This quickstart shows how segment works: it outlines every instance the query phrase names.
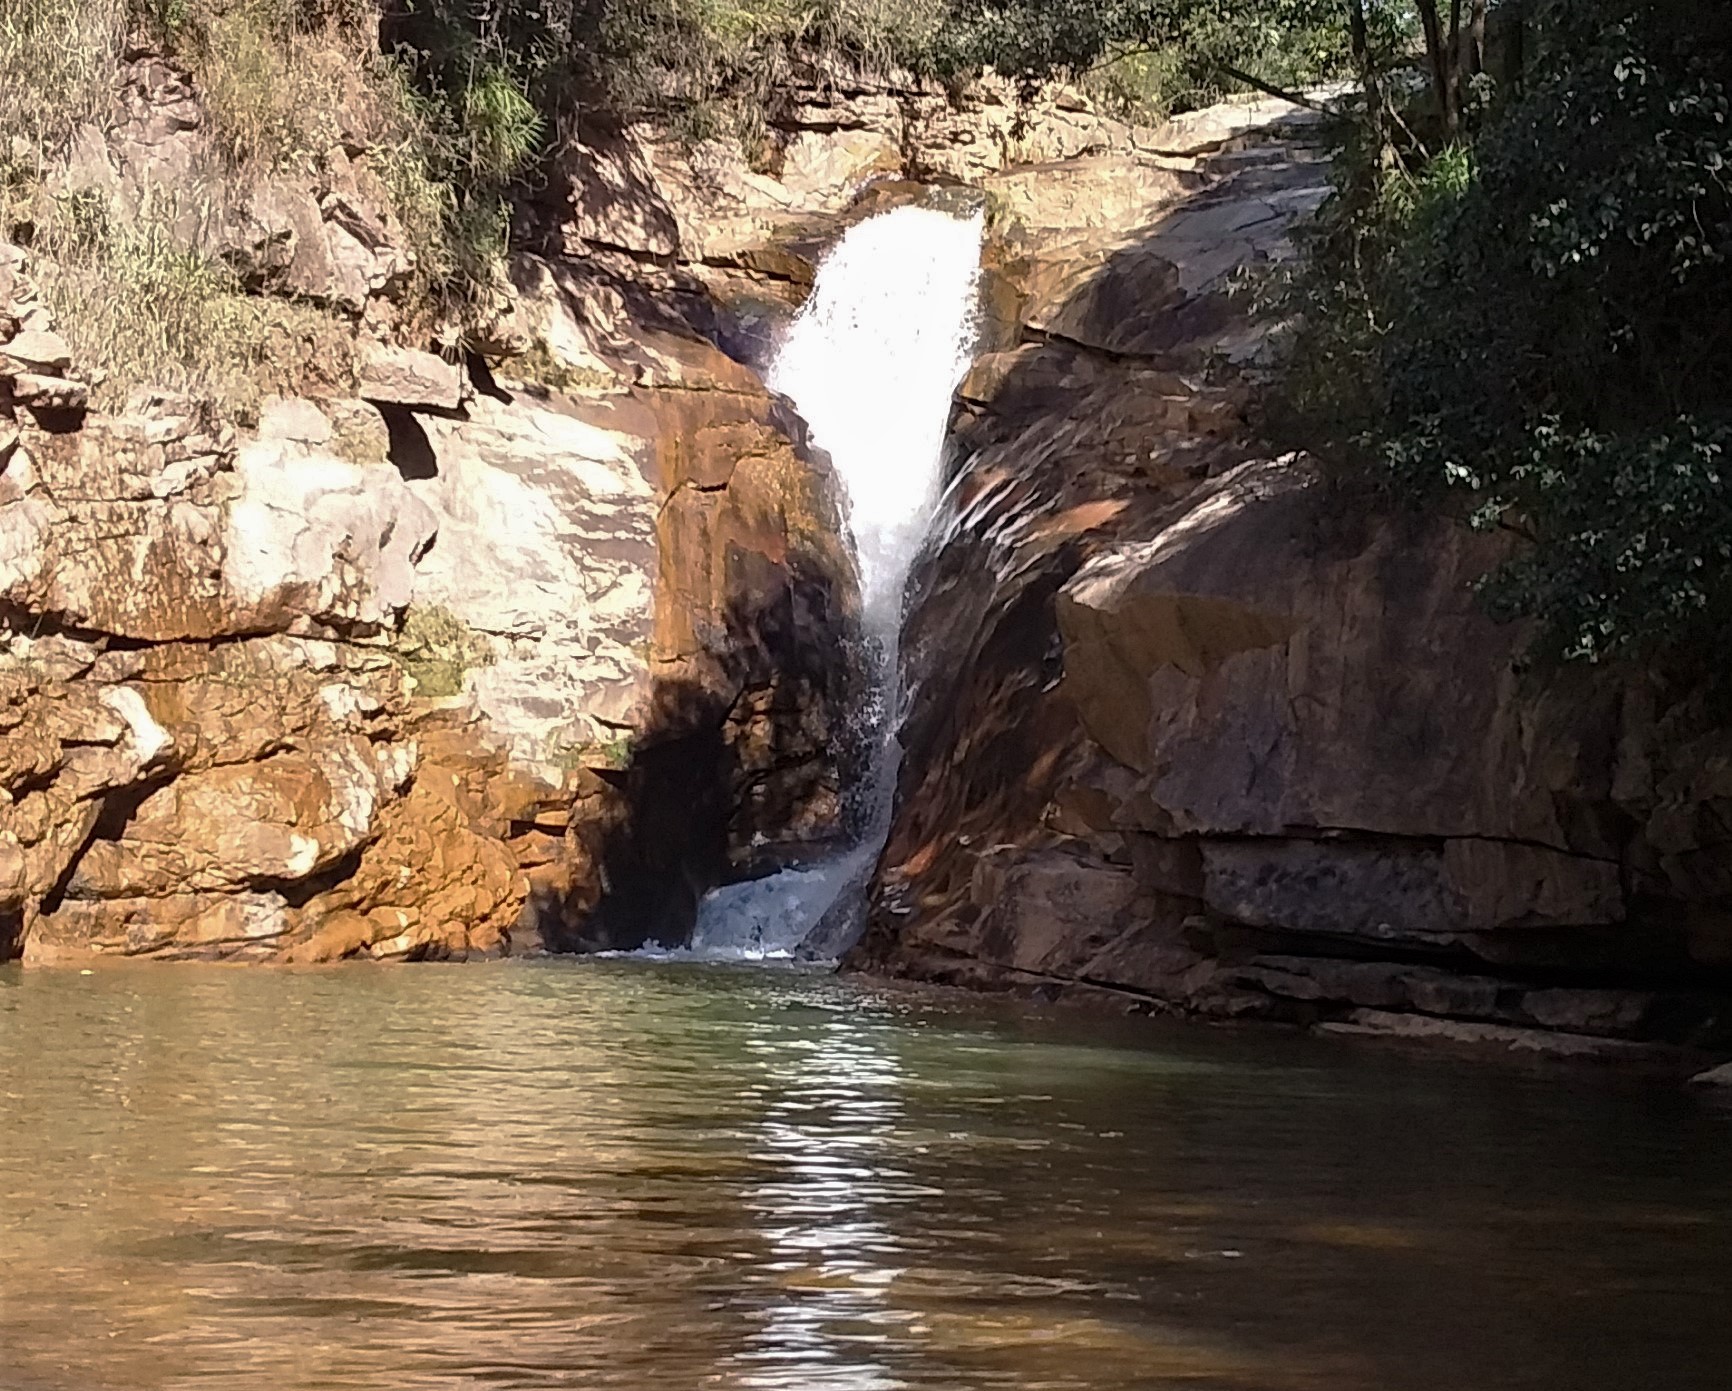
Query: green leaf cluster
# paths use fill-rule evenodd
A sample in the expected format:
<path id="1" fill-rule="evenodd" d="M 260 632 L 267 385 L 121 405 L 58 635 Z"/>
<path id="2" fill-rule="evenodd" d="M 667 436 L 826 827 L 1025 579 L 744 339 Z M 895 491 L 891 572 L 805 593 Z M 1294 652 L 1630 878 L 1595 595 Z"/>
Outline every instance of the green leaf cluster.
<path id="1" fill-rule="evenodd" d="M 1554 651 L 1584 659 L 1701 649 L 1732 622 L 1732 493 L 1725 480 L 1732 416 L 1732 15 L 1675 0 L 1561 0 L 1534 11 L 1518 86 L 1493 95 L 1458 142 L 1438 152 L 1375 145 L 1363 125 L 1343 150 L 1337 195 L 1314 231 L 1309 261 L 1288 305 L 1301 321 L 1287 384 L 1299 422 L 1353 477 L 1406 504 L 1457 512 L 1483 528 L 1507 528 L 1523 538 L 1514 560 L 1485 585 L 1498 612 L 1541 619 Z"/>
<path id="2" fill-rule="evenodd" d="M 1296 77 L 1343 65 L 1347 53 L 1346 8 L 1337 0 L 955 0 L 934 50 L 938 66 L 950 72 L 990 67 L 1007 76 L 1041 79 L 1057 72 L 1080 73 L 1134 50 L 1175 50 L 1195 73 L 1217 82 L 1220 67 L 1272 61 Z"/>

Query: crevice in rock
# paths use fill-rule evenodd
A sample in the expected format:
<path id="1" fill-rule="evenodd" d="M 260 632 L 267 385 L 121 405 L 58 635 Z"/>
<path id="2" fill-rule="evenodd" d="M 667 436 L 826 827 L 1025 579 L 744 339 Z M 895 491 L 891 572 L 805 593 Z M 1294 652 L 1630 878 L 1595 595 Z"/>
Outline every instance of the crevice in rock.
<path id="1" fill-rule="evenodd" d="M 301 908 L 313 899 L 353 878 L 360 870 L 368 846 L 364 844 L 356 847 L 326 868 L 303 878 L 293 879 L 262 877 L 248 881 L 248 891 L 278 895 L 290 908 Z"/>
<path id="2" fill-rule="evenodd" d="M 1040 329 L 1025 323 L 1020 330 L 1023 342 L 1042 346 L 1056 346 L 1097 358 L 1110 365 L 1136 364 L 1156 371 L 1177 372 L 1196 366 L 1182 354 L 1170 352 L 1155 353 L 1123 352 L 1113 350 L 1059 333 Z"/>
<path id="3" fill-rule="evenodd" d="M 1559 842 L 1516 836 L 1499 836 L 1476 832 L 1442 835 L 1405 835 L 1354 825 L 1329 825 L 1325 826 L 1290 826 L 1275 834 L 1212 832 L 1200 839 L 1207 842 L 1230 844 L 1278 844 L 1285 841 L 1307 841 L 1343 845 L 1414 848 L 1442 851 L 1450 842 L 1466 842 L 1540 850 L 1575 859 L 1616 866 L 1624 862 L 1616 855 L 1599 855 Z"/>
<path id="4" fill-rule="evenodd" d="M 24 917 L 21 909 L 10 909 L 5 911 L 0 911 L 0 965 L 16 959 L 22 954 Z"/>
<path id="5" fill-rule="evenodd" d="M 731 479 L 720 483 L 708 484 L 687 480 L 675 486 L 659 504 L 658 515 L 663 514 L 683 494 L 695 493 L 705 495 L 716 495 L 726 493 L 731 483 Z"/>
<path id="6" fill-rule="evenodd" d="M 417 418 L 416 413 L 405 406 L 393 404 L 377 404 L 376 408 L 385 421 L 388 434 L 388 458 L 405 480 L 414 481 L 432 479 L 438 476 L 437 456 L 425 428 Z"/>
<path id="7" fill-rule="evenodd" d="M 277 629 L 267 627 L 203 636 L 176 636 L 148 639 L 75 624 L 54 613 L 30 610 L 19 605 L 0 602 L 0 628 L 33 640 L 55 637 L 93 646 L 102 652 L 144 652 L 161 648 L 196 647 L 211 648 L 242 644 L 278 635 Z"/>
<path id="8" fill-rule="evenodd" d="M 26 407 L 34 424 L 44 435 L 69 435 L 77 433 L 83 428 L 88 412 L 85 407 L 70 407 L 54 408 L 44 407 Z"/>
<path id="9" fill-rule="evenodd" d="M 478 393 L 504 405 L 511 405 L 515 399 L 512 394 L 499 384 L 490 364 L 478 352 L 465 353 L 465 365 L 469 381 Z"/>
<path id="10" fill-rule="evenodd" d="M 70 857 L 56 882 L 41 901 L 42 917 L 51 917 L 64 902 L 83 859 L 97 842 L 118 842 L 145 801 L 172 781 L 175 775 L 174 771 L 164 771 L 138 783 L 111 790 L 104 796 L 101 808 L 84 840 Z"/>

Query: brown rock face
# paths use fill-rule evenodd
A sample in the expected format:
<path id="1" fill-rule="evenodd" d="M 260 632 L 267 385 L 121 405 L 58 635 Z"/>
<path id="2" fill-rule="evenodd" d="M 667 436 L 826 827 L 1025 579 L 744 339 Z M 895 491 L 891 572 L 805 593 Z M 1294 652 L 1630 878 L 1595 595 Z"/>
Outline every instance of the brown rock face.
<path id="1" fill-rule="evenodd" d="M 14 886 L 20 946 L 28 962 L 49 963 L 109 955 L 309 960 L 301 944 L 324 933 L 325 919 L 338 909 L 390 909 L 396 955 L 458 955 L 505 946 L 527 893 L 497 812 L 428 798 L 457 775 L 440 761 L 403 700 L 396 668 L 386 657 L 339 651 L 334 644 L 279 637 L 212 647 L 186 646 L 102 654 L 91 643 L 38 639 L 11 667 L 17 687 L 13 703 L 35 734 L 8 742 L 8 814 L 1 836 L 20 850 L 25 870 Z M 495 758 L 489 799 L 503 796 L 510 772 Z"/>
<path id="2" fill-rule="evenodd" d="M 1031 91 L 991 75 L 958 91 L 907 74 L 871 75 L 798 63 L 751 157 L 735 140 L 688 142 L 650 121 L 584 131 L 554 159 L 540 232 L 548 257 L 602 264 L 622 255 L 641 273 L 650 265 L 694 279 L 713 295 L 724 321 L 736 305 L 751 305 L 746 317 L 800 301 L 811 284 L 816 258 L 850 219 L 962 185 L 988 190 L 1005 216 L 1024 220 L 1032 207 L 1041 226 L 1089 233 L 1140 226 L 1156 185 L 1175 190 L 1191 180 L 1196 156 L 1268 114 L 1241 104 L 1211 121 L 1155 130 L 1125 124 L 1102 113 L 1079 92 L 1056 83 Z"/>
<path id="3" fill-rule="evenodd" d="M 625 804 L 590 856 L 615 891 L 592 913 L 567 915 L 578 926 L 560 945 L 588 949 L 684 941 L 702 892 L 840 836 L 843 788 L 853 773 L 844 720 L 863 679 L 852 658 L 859 606 L 828 461 L 805 446 L 803 424 L 745 369 L 714 353 L 687 357 L 680 385 L 641 388 L 636 397 L 657 442 L 649 474 L 661 500 L 656 523 L 657 580 L 647 690 L 628 768 L 611 780 Z"/>
<path id="4" fill-rule="evenodd" d="M 115 76 L 116 105 L 104 124 L 82 126 L 55 181 L 55 193 L 100 199 L 121 222 L 133 220 L 147 207 L 181 245 L 227 263 L 250 290 L 323 306 L 355 320 L 390 323 L 414 263 L 407 237 L 392 211 L 380 154 L 342 111 L 329 112 L 331 144 L 295 176 L 252 173 L 242 176 L 219 150 L 209 115 L 189 73 L 169 59 L 148 53 L 130 59 Z"/>
<path id="5" fill-rule="evenodd" d="M 668 313 L 644 315 L 641 291 L 591 318 L 597 383 L 582 397 L 489 382 L 478 398 L 461 370 L 430 354 L 382 348 L 366 358 L 363 388 L 376 400 L 267 401 L 256 434 L 236 431 L 208 404 L 142 393 L 123 416 L 53 413 L 17 391 L 35 366 L 69 367 L 51 335 L 4 311 L 0 382 L 0 957 L 45 964 L 128 957 L 320 962 L 353 956 L 413 960 L 682 938 L 701 892 L 778 854 L 836 833 L 842 776 L 841 715 L 854 693 L 847 647 L 856 602 L 827 460 L 804 449 L 801 425 L 752 377 Z M 569 277 L 550 276 L 554 306 L 575 324 Z M 23 286 L 22 257 L 6 255 L 10 286 Z"/>
<path id="6" fill-rule="evenodd" d="M 1185 194 L 1151 184 L 1138 230 L 1078 234 L 1064 200 L 1006 233 L 997 252 L 1000 337 L 964 385 L 956 438 L 962 460 L 946 534 L 921 575 L 904 645 L 913 690 L 898 810 L 856 967 L 972 984 L 1108 991 L 1137 1006 L 1575 1052 L 1607 1051 L 1611 1040 L 1725 1046 L 1732 1038 L 1725 927 L 1728 842 L 1714 813 L 1725 757 L 1700 708 L 1629 674 L 1531 670 L 1527 634 L 1487 619 L 1471 589 L 1507 543 L 1444 524 L 1350 515 L 1303 458 L 1269 459 L 1241 420 L 1264 336 L 1221 291 L 1237 267 L 1284 255 L 1287 230 L 1320 196 L 1320 170 L 1302 146 L 1226 146 Z"/>

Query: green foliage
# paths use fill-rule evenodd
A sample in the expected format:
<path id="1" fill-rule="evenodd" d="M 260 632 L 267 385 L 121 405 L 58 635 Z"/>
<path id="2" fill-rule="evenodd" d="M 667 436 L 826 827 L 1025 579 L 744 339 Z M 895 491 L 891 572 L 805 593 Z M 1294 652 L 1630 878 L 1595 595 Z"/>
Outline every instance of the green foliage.
<path id="1" fill-rule="evenodd" d="M 1482 527 L 1508 526 L 1528 539 L 1518 558 L 1486 586 L 1497 611 L 1543 619 L 1555 650 L 1588 660 L 1684 645 L 1722 631 L 1732 612 L 1732 491 L 1722 485 L 1732 417 L 1732 342 L 1723 320 L 1732 296 L 1732 16 L 1678 3 L 1578 0 L 1541 10 L 1537 53 L 1518 93 L 1487 111 L 1472 149 L 1453 147 L 1415 170 L 1416 152 L 1393 162 L 1362 145 L 1346 159 L 1342 190 L 1316 230 L 1309 268 L 1290 306 L 1304 319 L 1289 383 L 1300 419 L 1316 438 L 1330 439 L 1348 471 L 1402 502 L 1458 510 Z"/>
<path id="2" fill-rule="evenodd" d="M 417 605 L 409 607 L 394 643 L 394 653 L 413 685 L 416 695 L 428 698 L 446 698 L 461 695 L 469 671 L 494 661 L 494 651 L 489 640 L 469 627 L 461 618 L 439 605 Z"/>
<path id="3" fill-rule="evenodd" d="M 493 61 L 480 67 L 467 83 L 462 95 L 462 129 L 465 134 L 464 149 L 470 177 L 478 182 L 503 185 L 524 168 L 538 150 L 544 131 L 544 121 L 506 67 Z"/>
<path id="4" fill-rule="evenodd" d="M 1143 105 L 1195 105 L 1218 97 L 1231 87 L 1230 68 L 1270 81 L 1297 85 L 1345 72 L 1349 54 L 1344 7 L 1336 0 L 957 0 L 935 46 L 935 64 L 945 72 L 964 72 L 990 67 L 1008 76 L 1037 80 L 1058 72 L 1081 74 L 1104 66 L 1116 72 L 1126 93 Z"/>
<path id="5" fill-rule="evenodd" d="M 1248 4 L 1230 0 L 1207 0 L 1188 6 L 1171 29 L 1172 38 L 1152 48 L 1136 48 L 1096 69 L 1105 90 L 1129 114 L 1143 120 L 1158 120 L 1173 112 L 1199 108 L 1242 90 L 1245 84 L 1232 74 L 1241 73 L 1290 91 L 1347 75 L 1350 59 L 1344 8 L 1335 0 L 1274 0 Z"/>
<path id="6" fill-rule="evenodd" d="M 410 0 L 388 26 L 388 39 L 409 53 L 424 87 L 460 118 L 453 125 L 478 132 L 494 128 L 492 105 L 469 111 L 481 83 L 503 81 L 525 101 L 508 125 L 528 133 L 519 118 L 536 113 L 535 137 L 556 134 L 587 115 L 660 117 L 690 140 L 733 135 L 751 145 L 786 94 L 797 62 L 809 60 L 866 73 L 900 69 L 956 79 L 986 68 L 1031 81 L 1105 67 L 1095 87 L 1140 115 L 1206 100 L 1233 85 L 1223 67 L 1236 67 L 1270 81 L 1301 83 L 1346 70 L 1346 25 L 1339 0 L 507 0 L 479 11 L 464 0 Z"/>
<path id="7" fill-rule="evenodd" d="M 1533 427 L 1524 451 L 1511 453 L 1503 483 L 1509 498 L 1541 520 L 1540 545 L 1526 549 L 1497 575 L 1487 590 L 1495 611 L 1508 616 L 1539 614 L 1548 618 L 1566 656 L 1593 659 L 1616 653 L 1639 653 L 1657 639 L 1709 638 L 1724 632 L 1732 616 L 1732 426 L 1682 417 L 1670 429 L 1568 432 L 1549 422 Z"/>
<path id="8" fill-rule="evenodd" d="M 497 161 L 491 172 L 499 176 L 508 162 L 522 169 L 545 139 L 587 115 L 625 116 L 655 114 L 695 139 L 732 133 L 749 138 L 786 87 L 796 55 L 838 59 L 857 68 L 920 67 L 947 10 L 947 0 L 506 0 L 481 12 L 464 0 L 411 0 L 388 24 L 387 41 L 403 46 L 427 90 L 459 117 L 452 127 L 479 135 L 476 146 L 521 158 Z M 498 129 L 513 136 L 496 148 L 490 134 Z"/>
<path id="9" fill-rule="evenodd" d="M 563 734 L 556 732 L 547 738 L 547 761 L 568 774 L 583 769 L 623 772 L 631 769 L 634 753 L 634 741 L 630 731 L 624 731 L 611 739 L 597 739 L 576 735 L 574 730 Z"/>

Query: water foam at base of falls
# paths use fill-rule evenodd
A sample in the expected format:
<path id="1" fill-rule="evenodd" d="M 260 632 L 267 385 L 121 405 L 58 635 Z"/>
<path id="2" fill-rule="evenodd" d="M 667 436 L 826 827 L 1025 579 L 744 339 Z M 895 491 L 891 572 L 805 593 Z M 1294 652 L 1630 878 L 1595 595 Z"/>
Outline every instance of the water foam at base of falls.
<path id="1" fill-rule="evenodd" d="M 945 442 L 954 392 L 972 361 L 984 219 L 907 206 L 874 217 L 851 228 L 822 261 L 811 297 L 790 325 L 767 375 L 768 385 L 791 398 L 809 425 L 813 442 L 829 453 L 846 494 L 849 527 L 860 577 L 864 625 L 875 688 L 856 717 L 874 749 L 867 786 L 852 790 L 862 832 L 853 848 L 828 860 L 712 891 L 702 902 L 689 949 L 653 954 L 713 960 L 829 959 L 840 955 L 859 932 L 870 875 L 889 829 L 900 750 L 894 733 L 898 706 L 898 645 L 905 585 L 941 492 Z"/>

